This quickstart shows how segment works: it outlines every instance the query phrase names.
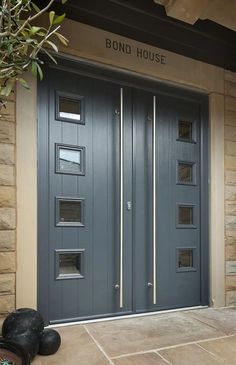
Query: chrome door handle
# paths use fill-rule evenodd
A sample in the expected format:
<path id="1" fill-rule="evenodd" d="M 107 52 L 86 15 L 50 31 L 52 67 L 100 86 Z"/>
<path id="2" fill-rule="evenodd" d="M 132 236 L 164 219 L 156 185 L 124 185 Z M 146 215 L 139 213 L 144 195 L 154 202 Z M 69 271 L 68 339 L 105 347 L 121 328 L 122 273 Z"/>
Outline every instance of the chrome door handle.
<path id="1" fill-rule="evenodd" d="M 120 258 L 119 279 L 119 288 L 120 298 L 119 302 L 120 308 L 123 308 L 123 247 L 124 243 L 123 238 L 123 229 L 124 219 L 123 215 L 124 205 L 123 201 L 124 199 L 124 183 L 123 179 L 124 169 L 124 153 L 123 148 L 124 150 L 123 131 L 124 126 L 123 111 L 123 88 L 120 88 Z"/>
<path id="2" fill-rule="evenodd" d="M 153 304 L 156 304 L 156 198 L 157 200 L 156 191 L 156 97 L 154 94 L 153 99 L 153 116 L 152 121 L 153 119 L 152 138 L 152 166 L 153 174 L 152 178 L 153 192 L 153 232 L 152 242 L 153 256 L 153 282 L 152 287 L 153 285 Z"/>

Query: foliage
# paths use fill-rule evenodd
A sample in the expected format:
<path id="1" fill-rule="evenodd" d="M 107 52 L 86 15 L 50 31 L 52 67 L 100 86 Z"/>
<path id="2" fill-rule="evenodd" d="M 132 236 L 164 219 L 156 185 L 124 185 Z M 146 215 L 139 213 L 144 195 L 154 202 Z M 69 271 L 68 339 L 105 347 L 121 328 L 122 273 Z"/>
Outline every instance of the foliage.
<path id="1" fill-rule="evenodd" d="M 56 63 L 53 53 L 58 52 L 58 48 L 55 42 L 55 36 L 62 44 L 67 45 L 68 41 L 59 31 L 60 25 L 66 15 L 64 14 L 57 16 L 54 11 L 49 11 L 49 24 L 47 28 L 41 26 L 35 25 L 35 20 L 48 10 L 55 0 L 48 0 L 47 4 L 44 8 L 40 9 L 35 3 L 30 0 L 0 0 L 0 96 L 8 96 L 18 80 L 24 87 L 29 88 L 24 78 L 24 72 L 30 70 L 33 74 L 41 79 L 43 78 L 43 74 L 41 66 L 43 62 L 40 58 L 40 54 L 45 54 L 49 57 Z M 62 4 L 68 0 L 61 0 Z"/>

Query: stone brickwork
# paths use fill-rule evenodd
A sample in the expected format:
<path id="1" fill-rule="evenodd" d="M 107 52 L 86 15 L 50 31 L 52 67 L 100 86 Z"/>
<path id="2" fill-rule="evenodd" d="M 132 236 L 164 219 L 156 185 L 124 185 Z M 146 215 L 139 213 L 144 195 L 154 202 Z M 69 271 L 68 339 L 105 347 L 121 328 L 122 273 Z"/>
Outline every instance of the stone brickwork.
<path id="1" fill-rule="evenodd" d="M 236 74 L 226 71 L 225 74 L 225 238 L 226 246 L 225 244 L 226 266 L 226 305 L 230 306 L 232 305 L 236 305 Z"/>
<path id="2" fill-rule="evenodd" d="M 1 107 L 0 110 L 0 333 L 1 331 L 1 325 L 4 318 L 8 313 L 15 309 L 15 295 L 16 291 L 15 284 L 16 260 L 15 248 L 16 246 L 16 192 L 15 169 L 15 136 L 16 132 L 15 113 L 15 96 L 13 92 L 6 102 L 6 108 Z"/>

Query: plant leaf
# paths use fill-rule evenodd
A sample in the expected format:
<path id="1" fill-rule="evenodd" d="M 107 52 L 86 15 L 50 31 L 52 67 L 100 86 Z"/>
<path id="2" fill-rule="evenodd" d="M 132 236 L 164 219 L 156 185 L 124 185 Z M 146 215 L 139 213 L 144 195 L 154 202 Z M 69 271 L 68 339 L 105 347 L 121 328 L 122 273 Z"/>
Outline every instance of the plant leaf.
<path id="1" fill-rule="evenodd" d="M 31 71 L 34 76 L 37 77 L 37 62 L 36 61 L 32 61 L 31 64 Z"/>
<path id="2" fill-rule="evenodd" d="M 56 35 L 61 42 L 62 43 L 67 46 L 69 41 L 67 41 L 69 40 L 62 35 L 62 34 L 55 32 L 54 34 Z"/>
<path id="3" fill-rule="evenodd" d="M 49 53 L 51 52 L 49 52 L 45 49 L 43 49 L 43 53 L 44 51 L 46 55 L 47 54 L 48 57 L 56 64 L 57 64 L 57 60 Z"/>
<path id="4" fill-rule="evenodd" d="M 39 64 L 36 62 L 37 69 L 39 76 L 40 80 L 44 79 L 43 78 L 43 73 L 41 68 Z"/>
<path id="5" fill-rule="evenodd" d="M 39 13 L 40 11 L 39 7 L 34 3 L 32 1 L 31 5 L 36 12 Z"/>
<path id="6" fill-rule="evenodd" d="M 31 89 L 30 88 L 28 84 L 25 79 L 21 78 L 16 78 L 16 79 L 21 85 L 27 89 Z"/>
<path id="7" fill-rule="evenodd" d="M 54 18 L 53 23 L 53 25 L 58 24 L 60 24 L 64 19 L 66 15 L 65 13 L 61 15 Z"/>
<path id="8" fill-rule="evenodd" d="M 50 11 L 49 14 L 50 25 L 54 24 L 53 23 L 53 21 L 55 16 L 55 12 L 54 11 Z"/>
<path id="9" fill-rule="evenodd" d="M 52 42 L 48 40 L 46 41 L 55 51 L 56 52 L 58 53 L 58 47 Z"/>

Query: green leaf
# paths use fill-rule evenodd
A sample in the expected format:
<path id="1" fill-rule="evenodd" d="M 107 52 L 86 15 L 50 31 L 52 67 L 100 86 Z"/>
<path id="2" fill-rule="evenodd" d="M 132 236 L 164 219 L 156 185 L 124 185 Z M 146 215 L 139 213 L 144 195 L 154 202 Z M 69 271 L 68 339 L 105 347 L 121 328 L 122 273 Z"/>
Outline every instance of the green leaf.
<path id="1" fill-rule="evenodd" d="M 57 64 L 57 60 L 49 53 L 51 52 L 49 52 L 45 49 L 41 50 L 46 53 L 44 54 L 48 54 L 47 55 L 55 64 Z"/>
<path id="2" fill-rule="evenodd" d="M 67 46 L 68 44 L 68 39 L 64 37 L 64 36 L 59 33 L 55 32 L 54 34 L 57 36 L 61 43 L 62 43 Z"/>
<path id="3" fill-rule="evenodd" d="M 38 72 L 40 79 L 41 81 L 43 78 L 43 73 L 41 68 L 39 64 L 36 62 L 36 64 Z"/>
<path id="4" fill-rule="evenodd" d="M 27 81 L 22 78 L 16 78 L 16 79 L 24 88 L 29 89 L 30 89 L 30 88 L 27 82 L 25 82 Z"/>
<path id="5" fill-rule="evenodd" d="M 32 1 L 31 5 L 36 12 L 39 13 L 40 11 L 39 7 L 34 3 Z"/>
<path id="6" fill-rule="evenodd" d="M 54 24 L 53 23 L 53 21 L 55 16 L 55 12 L 54 11 L 50 11 L 49 14 L 50 25 Z"/>
<path id="7" fill-rule="evenodd" d="M 41 28 L 37 26 L 32 26 L 30 30 L 31 33 L 34 34 L 38 32 Z"/>
<path id="8" fill-rule="evenodd" d="M 65 13 L 59 16 L 56 16 L 53 21 L 53 25 L 58 24 L 60 24 L 64 19 L 66 15 Z"/>
<path id="9" fill-rule="evenodd" d="M 45 42 L 48 43 L 54 50 L 54 51 L 58 53 L 58 47 L 52 42 L 48 40 Z"/>
<path id="10" fill-rule="evenodd" d="M 37 66 L 37 62 L 36 61 L 32 61 L 31 64 L 31 71 L 34 76 L 37 77 L 37 69 L 38 71 Z"/>
<path id="11" fill-rule="evenodd" d="M 68 1 L 66 0 L 61 0 L 61 3 L 64 4 Z"/>

